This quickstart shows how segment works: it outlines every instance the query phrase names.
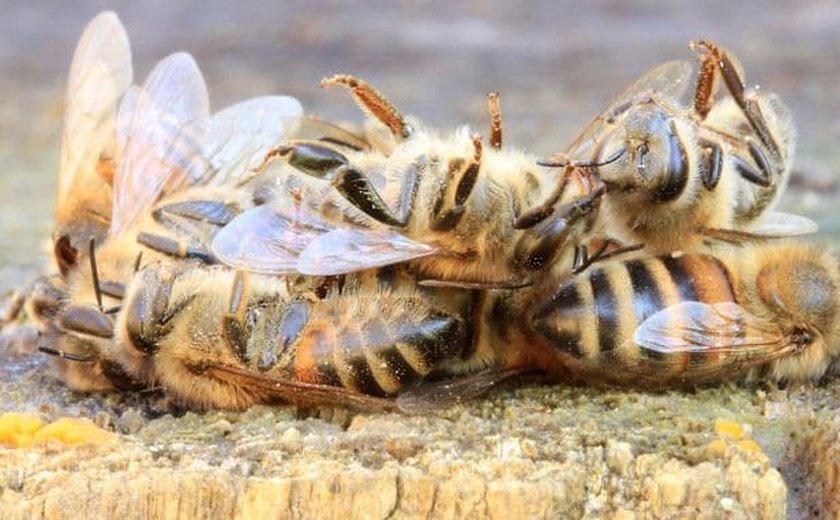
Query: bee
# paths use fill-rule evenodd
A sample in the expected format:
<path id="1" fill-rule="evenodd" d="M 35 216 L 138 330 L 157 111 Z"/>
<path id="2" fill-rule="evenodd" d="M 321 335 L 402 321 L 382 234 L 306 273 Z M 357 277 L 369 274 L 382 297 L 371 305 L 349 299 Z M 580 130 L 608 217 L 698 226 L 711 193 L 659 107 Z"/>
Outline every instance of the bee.
<path id="1" fill-rule="evenodd" d="M 322 299 L 277 281 L 277 277 L 236 271 L 222 266 L 194 266 L 172 263 L 146 265 L 132 281 L 117 321 L 112 356 L 134 377 L 164 388 L 168 394 L 196 408 L 243 408 L 254 403 L 283 399 L 295 402 L 317 402 L 337 397 L 352 404 L 387 403 L 387 397 L 421 382 L 441 364 L 465 356 L 467 326 L 463 314 L 471 301 L 467 292 L 450 289 L 419 289 L 411 276 L 384 269 L 348 276 L 341 290 L 333 289 Z"/>
<path id="2" fill-rule="evenodd" d="M 541 284 L 516 290 L 474 290 L 417 286 L 412 275 L 401 266 L 347 275 L 345 285 L 321 298 L 310 297 L 267 276 L 224 268 L 173 263 L 149 264 L 131 281 L 116 326 L 113 355 L 130 375 L 164 387 L 172 396 L 196 408 L 242 408 L 257 402 L 334 403 L 418 412 L 475 396 L 512 375 L 539 374 L 551 382 L 605 383 L 648 388 L 661 388 L 732 379 L 798 382 L 820 378 L 840 353 L 840 325 L 838 321 L 840 278 L 836 259 L 815 246 L 791 243 L 749 246 L 715 255 L 695 253 L 612 261 L 575 277 L 547 277 Z"/>
<path id="3" fill-rule="evenodd" d="M 285 96 L 265 96 L 243 101 L 210 116 L 208 94 L 202 75 L 191 55 L 176 53 L 159 62 L 143 85 L 126 88 L 115 114 L 110 108 L 90 108 L 100 89 L 107 91 L 116 80 L 101 64 L 113 62 L 114 47 L 129 49 L 124 30 L 113 12 L 97 16 L 84 32 L 74 57 L 65 121 L 85 123 L 65 125 L 61 157 L 73 159 L 60 165 L 56 228 L 56 257 L 60 275 L 38 279 L 29 293 L 27 308 L 43 330 L 42 352 L 56 355 L 59 371 L 72 388 L 87 390 L 133 385 L 118 365 L 100 355 L 113 338 L 113 320 L 127 284 L 144 261 L 180 261 L 213 262 L 207 247 L 214 232 L 255 201 L 247 189 L 230 189 L 267 151 L 286 136 L 303 114 L 298 100 Z M 96 200 L 88 207 L 97 214 L 74 211 L 77 201 Z M 89 179 L 104 183 L 103 191 L 88 193 Z M 112 177 L 101 177 L 102 163 L 112 170 Z M 94 141 L 86 140 L 91 127 L 100 132 Z M 108 143 L 109 155 L 104 158 L 100 141 Z M 105 212 L 95 209 L 107 202 L 111 207 Z M 88 247 L 79 247 L 83 239 Z"/>
<path id="4" fill-rule="evenodd" d="M 544 359 L 535 363 L 542 367 L 558 366 L 575 378 L 636 386 L 663 387 L 740 377 L 751 379 L 794 382 L 819 379 L 840 352 L 840 281 L 836 258 L 815 246 L 785 242 L 735 248 L 712 255 L 696 253 L 668 255 L 611 262 L 555 286 L 551 295 L 528 303 L 526 336 Z"/>
<path id="5" fill-rule="evenodd" d="M 491 124 L 489 146 L 465 127 L 450 135 L 440 134 L 404 117 L 380 92 L 356 77 L 341 75 L 323 80 L 322 86 L 345 86 L 383 132 L 368 131 L 366 149 L 339 142 L 293 140 L 274 149 L 258 169 L 264 179 L 272 179 L 270 203 L 244 212 L 216 235 L 211 246 L 214 255 L 229 266 L 268 274 L 299 273 L 318 276 L 339 275 L 408 261 L 422 283 L 477 288 L 503 288 L 523 286 L 573 251 L 571 247 L 586 230 L 604 192 L 584 182 L 569 182 L 570 176 L 558 176 L 537 165 L 536 157 L 514 150 L 502 150 L 502 121 L 497 96 L 490 96 Z M 587 169 L 597 164 L 574 164 L 575 169 Z"/>
<path id="6" fill-rule="evenodd" d="M 736 242 L 815 232 L 816 225 L 807 218 L 769 211 L 781 193 L 789 175 L 795 144 L 793 122 L 786 108 L 774 94 L 745 89 L 742 69 L 731 53 L 708 41 L 693 43 L 701 60 L 692 107 L 682 105 L 693 67 L 688 62 L 667 62 L 642 76 L 584 129 L 558 161 L 542 161 L 514 150 L 502 150 L 502 124 L 498 95 L 490 95 L 490 146 L 464 128 L 452 135 L 439 135 L 402 115 L 380 91 L 348 74 L 324 79 L 322 86 L 346 86 L 380 131 L 368 140 L 374 147 L 360 150 L 335 143 L 290 142 L 275 149 L 261 167 L 268 176 L 276 178 L 274 212 L 265 206 L 243 214 L 215 237 L 212 248 L 217 257 L 229 265 L 258 272 L 332 275 L 408 261 L 423 283 L 478 288 L 501 288 L 527 285 L 549 267 L 571 261 L 571 272 L 581 272 L 596 261 L 644 247 L 651 253 L 704 250 L 713 238 Z M 731 96 L 715 104 L 716 86 L 722 77 Z M 304 183 L 288 167 L 323 181 L 320 188 Z M 596 254 L 589 256 L 587 248 L 597 243 Z M 539 169 L 563 167 L 560 173 Z"/>
<path id="7" fill-rule="evenodd" d="M 690 44 L 699 56 L 699 69 L 692 103 L 687 107 L 683 100 L 690 82 L 693 67 L 685 61 L 666 62 L 646 73 L 621 94 L 578 135 L 562 154 L 542 164 L 565 166 L 570 158 L 597 162 L 603 158 L 615 158 L 596 170 L 607 190 L 600 207 L 600 230 L 621 243 L 640 243 L 651 253 L 666 253 L 675 249 L 696 250 L 711 238 L 734 242 L 815 232 L 817 226 L 807 218 L 770 211 L 787 183 L 795 150 L 795 129 L 789 111 L 775 94 L 756 89 L 747 89 L 743 69 L 733 54 L 711 42 L 700 40 Z M 729 95 L 716 103 L 714 97 L 721 78 Z"/>

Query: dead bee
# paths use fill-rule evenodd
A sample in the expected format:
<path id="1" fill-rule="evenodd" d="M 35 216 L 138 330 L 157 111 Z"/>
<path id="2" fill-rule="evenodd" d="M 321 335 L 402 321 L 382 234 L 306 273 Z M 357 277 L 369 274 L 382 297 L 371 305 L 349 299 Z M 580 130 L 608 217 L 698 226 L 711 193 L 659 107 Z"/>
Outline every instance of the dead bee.
<path id="1" fill-rule="evenodd" d="M 299 101 L 285 96 L 266 96 L 244 101 L 210 116 L 207 91 L 202 74 L 190 55 L 178 52 L 159 62 L 142 87 L 128 87 L 117 109 L 112 110 L 111 85 L 126 74 L 113 72 L 105 66 L 114 62 L 131 64 L 125 32 L 113 12 L 95 18 L 84 32 L 74 59 L 62 152 L 56 220 L 56 258 L 61 274 L 39 279 L 27 293 L 27 311 L 43 329 L 42 351 L 55 355 L 63 378 L 74 388 L 88 390 L 128 384 L 118 365 L 100 357 L 103 346 L 113 340 L 113 314 L 117 312 L 126 285 L 144 261 L 181 259 L 202 262 L 214 261 L 207 248 L 213 233 L 254 202 L 249 190 L 229 188 L 295 126 L 302 115 Z M 107 106 L 97 97 L 101 90 L 107 94 Z M 104 163 L 114 177 L 101 175 Z M 105 191 L 87 191 L 94 184 Z M 111 206 L 106 212 L 97 209 L 107 203 Z M 83 239 L 88 247 L 78 248 Z"/>
<path id="2" fill-rule="evenodd" d="M 347 143 L 304 140 L 291 141 L 276 148 L 258 170 L 264 178 L 273 179 L 271 203 L 243 213 L 216 235 L 212 245 L 213 254 L 230 266 L 263 273 L 301 273 L 309 275 L 336 275 L 408 261 L 422 282 L 476 288 L 501 288 L 528 285 L 535 273 L 544 272 L 565 254 L 570 256 L 579 236 L 585 232 L 604 192 L 584 182 L 569 182 L 573 175 L 557 176 L 537 166 L 535 157 L 513 150 L 501 150 L 502 129 L 497 96 L 490 97 L 492 120 L 489 147 L 465 128 L 446 136 L 409 122 L 373 87 L 351 76 L 335 76 L 321 84 L 347 86 L 361 106 L 389 131 L 384 136 L 368 132 L 369 147 L 361 149 Z M 598 166 L 594 164 L 575 164 L 575 171 Z"/>
<path id="3" fill-rule="evenodd" d="M 417 288 L 414 279 L 388 270 L 372 271 L 348 277 L 341 290 L 332 290 L 322 299 L 296 289 L 292 291 L 275 277 L 235 271 L 225 267 L 192 267 L 181 264 L 166 263 L 146 266 L 132 281 L 116 326 L 116 339 L 108 356 L 118 360 L 130 375 L 163 387 L 166 392 L 192 406 L 208 408 L 241 408 L 257 402 L 283 398 L 295 402 L 316 402 L 335 397 L 357 404 L 386 397 L 418 384 L 443 363 L 467 355 L 463 310 L 470 302 L 465 291 Z"/>
<path id="4" fill-rule="evenodd" d="M 839 354 L 838 271 L 836 259 L 812 245 L 785 244 L 752 246 L 718 255 L 688 254 L 609 262 L 574 278 L 546 279 L 541 284 L 516 290 L 480 291 L 446 288 L 420 288 L 404 270 L 393 268 L 348 275 L 346 285 L 322 298 L 310 298 L 268 276 L 242 273 L 221 266 L 201 267 L 170 263 L 147 265 L 129 286 L 108 357 L 116 360 L 131 375 L 161 386 L 177 398 L 195 407 L 239 408 L 276 399 L 298 403 L 338 403 L 419 411 L 476 395 L 511 375 L 534 372 L 554 381 L 603 382 L 641 387 L 666 387 L 737 378 L 797 381 L 818 379 Z"/>
<path id="5" fill-rule="evenodd" d="M 840 352 L 840 277 L 835 257 L 814 246 L 794 243 L 737 247 L 713 256 L 700 254 L 671 255 L 611 262 L 561 284 L 550 297 L 528 304 L 528 337 L 545 358 L 538 365 L 556 364 L 584 381 L 594 380 L 653 387 L 741 377 L 779 381 L 818 380 Z"/>
<path id="6" fill-rule="evenodd" d="M 701 40 L 692 44 L 701 60 L 692 106 L 685 106 L 682 99 L 690 84 L 691 64 L 681 61 L 667 62 L 646 73 L 620 95 L 580 133 L 563 154 L 542 164 L 565 166 L 570 158 L 597 162 L 606 158 L 616 158 L 597 169 L 597 176 L 608 187 L 600 208 L 600 227 L 603 234 L 626 244 L 642 243 L 649 253 L 665 253 L 675 249 L 695 250 L 711 237 L 734 242 L 807 233 L 816 231 L 816 225 L 807 218 L 768 211 L 785 188 L 790 172 L 795 148 L 795 131 L 789 111 L 773 93 L 746 88 L 743 69 L 731 53 L 710 42 Z M 729 96 L 715 103 L 716 87 L 722 77 Z"/>

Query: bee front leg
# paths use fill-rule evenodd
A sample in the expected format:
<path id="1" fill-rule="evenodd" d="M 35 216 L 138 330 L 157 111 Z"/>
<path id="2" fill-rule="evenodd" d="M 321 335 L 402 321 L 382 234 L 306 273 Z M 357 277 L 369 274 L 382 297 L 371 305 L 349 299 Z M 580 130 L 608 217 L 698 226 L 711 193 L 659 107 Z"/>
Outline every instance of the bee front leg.
<path id="1" fill-rule="evenodd" d="M 331 182 L 338 192 L 355 206 L 368 215 L 378 221 L 391 226 L 402 227 L 406 226 L 406 221 L 395 216 L 377 190 L 362 173 L 350 165 L 349 161 L 345 155 L 322 143 L 314 142 L 300 141 L 278 148 L 277 153 L 286 159 L 289 164 L 305 174 Z"/>

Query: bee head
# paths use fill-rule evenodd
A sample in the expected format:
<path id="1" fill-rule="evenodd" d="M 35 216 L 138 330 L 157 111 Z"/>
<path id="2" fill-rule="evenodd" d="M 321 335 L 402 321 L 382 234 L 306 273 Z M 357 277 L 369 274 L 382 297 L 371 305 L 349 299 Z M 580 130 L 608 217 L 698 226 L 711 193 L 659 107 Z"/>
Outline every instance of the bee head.
<path id="1" fill-rule="evenodd" d="M 617 129 L 605 141 L 600 153 L 600 157 L 613 156 L 622 149 L 626 152 L 617 160 L 599 169 L 602 180 L 607 186 L 609 192 L 619 194 L 634 194 L 633 198 L 641 202 L 663 203 L 671 201 L 679 197 L 687 184 L 689 175 L 688 154 L 672 118 L 652 105 L 641 105 L 626 115 Z"/>
<path id="2" fill-rule="evenodd" d="M 820 377 L 832 363 L 836 365 L 840 357 L 840 281 L 836 260 L 822 250 L 810 246 L 795 244 L 783 244 L 764 251 L 756 281 L 757 296 L 771 312 L 771 317 L 785 332 L 789 340 L 801 347 L 797 355 L 779 360 L 776 371 L 781 378 L 792 380 L 805 380 Z"/>
<path id="3" fill-rule="evenodd" d="M 757 282 L 758 294 L 766 305 L 781 316 L 789 317 L 792 321 L 804 324 L 824 334 L 830 332 L 836 327 L 838 309 L 838 289 L 836 272 L 827 265 L 814 259 L 800 259 L 793 255 L 788 257 L 779 257 L 768 263 L 759 271 Z"/>

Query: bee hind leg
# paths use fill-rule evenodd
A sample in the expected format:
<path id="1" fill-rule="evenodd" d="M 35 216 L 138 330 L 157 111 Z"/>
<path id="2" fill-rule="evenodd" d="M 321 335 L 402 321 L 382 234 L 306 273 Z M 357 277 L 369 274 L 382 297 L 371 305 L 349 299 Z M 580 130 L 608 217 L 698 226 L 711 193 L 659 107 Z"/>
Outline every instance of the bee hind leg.
<path id="1" fill-rule="evenodd" d="M 698 86 L 695 95 L 695 110 L 704 118 L 711 109 L 714 90 L 718 75 L 722 78 L 729 93 L 741 109 L 762 143 L 766 147 L 778 158 L 782 157 L 781 149 L 770 131 L 766 120 L 755 97 L 746 93 L 746 83 L 742 67 L 735 57 L 724 49 L 707 40 L 699 40 L 691 43 L 690 47 L 697 52 L 700 63 L 700 72 L 698 78 Z"/>

